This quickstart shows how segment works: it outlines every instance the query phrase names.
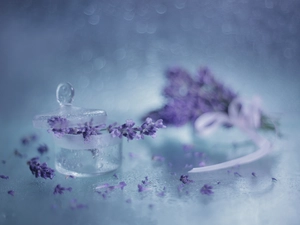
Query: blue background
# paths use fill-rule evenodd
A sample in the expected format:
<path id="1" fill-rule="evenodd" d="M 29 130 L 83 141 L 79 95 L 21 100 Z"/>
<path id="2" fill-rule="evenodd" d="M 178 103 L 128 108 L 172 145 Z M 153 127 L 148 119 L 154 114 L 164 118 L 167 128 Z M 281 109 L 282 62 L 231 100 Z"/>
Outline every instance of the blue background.
<path id="1" fill-rule="evenodd" d="M 7 160 L 6 164 L 0 164 L 0 174 L 10 175 L 10 180 L 0 180 L 0 224 L 7 224 L 67 224 L 222 224 L 298 224 L 299 192 L 300 175 L 298 162 L 300 95 L 300 29 L 300 1 L 260 0 L 206 0 L 142 1 L 138 0 L 86 1 L 35 1 L 0 1 L 0 125 L 0 159 Z M 165 82 L 164 73 L 167 68 L 174 65 L 183 67 L 193 73 L 201 66 L 208 66 L 217 78 L 246 98 L 258 95 L 262 98 L 265 111 L 271 115 L 280 118 L 283 138 L 274 141 L 275 154 L 262 161 L 240 168 L 245 175 L 238 179 L 225 171 L 193 177 L 198 181 L 191 186 L 191 196 L 178 197 L 176 188 L 180 174 L 170 176 L 171 169 L 166 166 L 168 161 L 178 165 L 177 172 L 186 172 L 185 163 L 180 161 L 183 153 L 180 146 L 189 141 L 189 129 L 179 129 L 171 128 L 161 132 L 160 137 L 142 142 L 128 143 L 124 141 L 124 164 L 119 175 L 128 185 L 123 192 L 118 192 L 107 200 L 103 200 L 92 191 L 98 183 L 117 182 L 110 177 L 87 180 L 78 179 L 73 183 L 58 174 L 57 181 L 41 181 L 32 177 L 26 165 L 26 160 L 17 158 L 12 154 L 15 148 L 24 151 L 28 156 L 35 155 L 33 146 L 22 149 L 20 142 L 21 137 L 37 131 L 32 128 L 33 115 L 54 110 L 58 107 L 55 96 L 56 87 L 61 82 L 70 82 L 75 88 L 75 106 L 105 109 L 110 118 L 121 123 L 127 119 L 139 120 L 147 112 L 164 104 L 161 92 Z M 143 199 L 135 186 L 146 176 L 152 176 L 155 190 Z M 215 184 L 219 179 L 223 186 L 218 186 L 213 197 L 203 198 L 198 189 L 205 183 Z M 52 191 L 57 182 L 72 186 L 74 191 L 63 196 L 53 197 Z M 90 206 L 75 213 L 66 204 L 73 197 Z M 166 163 L 158 166 L 150 160 L 153 154 L 165 155 Z M 165 199 L 157 198 L 154 192 L 165 187 L 171 191 Z M 39 132 L 39 141 L 53 147 L 48 134 Z M 262 176 L 255 185 L 250 173 L 255 169 Z M 127 156 L 130 151 L 138 154 L 140 158 L 133 160 Z M 6 194 L 9 188 L 16 191 L 15 198 Z M 123 200 L 129 197 L 136 200 L 130 205 Z M 270 182 L 271 176 L 279 178 L 277 183 Z M 53 162 L 49 152 L 49 166 Z M 53 203 L 60 206 L 53 210 Z M 148 204 L 156 204 L 149 210 Z"/>

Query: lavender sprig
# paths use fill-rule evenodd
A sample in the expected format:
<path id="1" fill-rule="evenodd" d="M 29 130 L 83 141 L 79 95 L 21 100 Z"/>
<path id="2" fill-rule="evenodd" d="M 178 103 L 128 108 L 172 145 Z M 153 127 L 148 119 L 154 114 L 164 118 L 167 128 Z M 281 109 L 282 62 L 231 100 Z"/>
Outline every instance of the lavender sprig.
<path id="1" fill-rule="evenodd" d="M 183 68 L 177 67 L 168 69 L 166 73 L 167 83 L 162 93 L 166 100 L 166 104 L 156 110 L 149 112 L 145 117 L 150 117 L 154 119 L 163 119 L 164 123 L 168 125 L 181 126 L 191 122 L 193 123 L 204 114 L 209 113 L 215 113 L 217 112 L 229 116 L 230 106 L 234 100 L 239 99 L 239 96 L 233 91 L 215 79 L 215 78 L 208 68 L 202 68 L 193 76 L 183 69 Z M 281 134 L 277 131 L 278 121 L 272 120 L 260 110 L 258 110 L 256 115 L 250 113 L 243 116 L 249 116 L 252 122 L 247 119 L 249 124 L 247 124 L 263 130 L 268 130 L 275 131 L 280 136 Z M 221 124 L 225 127 L 231 127 L 235 124 L 223 121 Z M 239 110 L 243 115 L 247 107 L 241 105 Z M 254 120 L 256 117 L 255 124 L 251 124 Z"/>
<path id="2" fill-rule="evenodd" d="M 71 192 L 72 190 L 72 188 L 71 187 L 67 188 L 60 186 L 60 184 L 58 184 L 55 188 L 53 194 L 63 194 L 65 190 L 66 191 L 67 191 Z"/>
<path id="3" fill-rule="evenodd" d="M 41 145 L 40 145 L 37 150 L 37 151 L 42 155 L 47 152 L 48 152 L 48 146 L 45 144 Z"/>
<path id="4" fill-rule="evenodd" d="M 68 127 L 68 123 L 67 119 L 60 117 L 52 117 L 48 120 L 48 124 L 51 130 L 56 136 L 60 137 L 67 134 L 76 135 L 82 135 L 85 141 L 88 141 L 92 135 L 99 135 L 106 131 L 110 133 L 112 137 L 118 137 L 120 138 L 125 137 L 129 140 L 138 139 L 142 139 L 146 136 L 150 136 L 155 137 L 157 130 L 166 127 L 163 123 L 163 120 L 159 119 L 154 122 L 151 118 L 147 118 L 144 122 L 140 127 L 136 126 L 132 120 L 128 120 L 123 124 L 119 126 L 115 123 L 108 125 L 107 128 L 105 124 L 93 125 L 93 118 L 89 123 L 85 123 L 83 126 L 73 127 Z"/>
<path id="5" fill-rule="evenodd" d="M 29 166 L 29 168 L 33 175 L 35 175 L 36 179 L 38 177 L 43 177 L 41 178 L 48 179 L 46 178 L 52 179 L 54 176 L 54 170 L 48 167 L 46 163 L 42 163 L 42 164 L 37 160 L 40 158 L 36 157 L 28 161 L 27 163 Z"/>
<path id="6" fill-rule="evenodd" d="M 212 191 L 213 187 L 206 184 L 200 189 L 200 193 L 204 195 L 211 195 L 215 192 Z"/>
<path id="7" fill-rule="evenodd" d="M 201 68 L 194 78 L 188 72 L 181 68 L 178 67 L 167 70 L 166 75 L 168 83 L 164 89 L 163 94 L 167 101 L 167 103 L 160 109 L 151 112 L 145 117 L 159 118 L 163 119 L 165 123 L 170 125 L 181 126 L 189 122 L 194 122 L 201 114 L 208 112 L 215 112 L 215 111 L 227 113 L 229 104 L 237 95 L 231 90 L 216 80 L 212 74 L 207 68 Z"/>
<path id="8" fill-rule="evenodd" d="M 9 176 L 1 175 L 0 174 L 0 178 L 8 180 L 6 179 L 9 179 Z"/>
<path id="9" fill-rule="evenodd" d="M 189 175 L 181 175 L 180 180 L 183 184 L 188 184 L 194 182 L 194 181 L 189 179 L 188 176 Z"/>

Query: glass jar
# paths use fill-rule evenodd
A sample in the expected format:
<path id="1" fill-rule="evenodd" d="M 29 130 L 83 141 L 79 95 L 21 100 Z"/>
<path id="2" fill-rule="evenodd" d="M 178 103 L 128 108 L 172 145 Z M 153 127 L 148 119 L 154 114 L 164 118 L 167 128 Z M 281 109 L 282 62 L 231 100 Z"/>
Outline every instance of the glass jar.
<path id="1" fill-rule="evenodd" d="M 97 134 L 90 135 L 88 140 L 83 137 L 82 132 L 76 133 L 67 132 L 70 128 L 93 125 L 94 126 L 98 126 L 107 123 L 107 115 L 104 110 L 94 109 L 88 109 L 73 107 L 71 103 L 72 103 L 74 95 L 74 90 L 71 84 L 67 83 L 59 84 L 56 92 L 57 96 L 57 100 L 60 105 L 60 109 L 52 113 L 40 115 L 36 116 L 33 121 L 34 126 L 38 128 L 44 128 L 53 131 L 53 124 L 49 123 L 49 120 L 53 119 L 58 121 L 63 121 L 59 129 L 67 131 L 57 134 L 56 132 L 52 132 L 53 139 L 55 144 L 55 166 L 57 171 L 66 175 L 71 175 L 79 177 L 88 177 L 100 175 L 112 172 L 118 169 L 122 162 L 122 139 L 118 138 L 113 138 L 107 130 L 102 131 Z"/>

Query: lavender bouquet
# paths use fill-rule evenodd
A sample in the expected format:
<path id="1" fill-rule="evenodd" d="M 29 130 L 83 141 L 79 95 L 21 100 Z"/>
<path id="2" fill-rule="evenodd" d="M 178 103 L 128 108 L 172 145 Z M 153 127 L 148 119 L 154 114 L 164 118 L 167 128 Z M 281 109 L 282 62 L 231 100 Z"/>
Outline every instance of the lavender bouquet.
<path id="1" fill-rule="evenodd" d="M 185 69 L 177 67 L 166 70 L 167 83 L 163 91 L 163 95 L 167 103 L 161 108 L 150 112 L 145 116 L 155 119 L 161 118 L 166 125 L 181 126 L 190 123 L 194 124 L 195 130 L 201 134 L 210 133 L 220 125 L 229 128 L 233 126 L 237 126 L 241 128 L 269 130 L 276 131 L 278 123 L 263 113 L 261 109 L 261 104 L 259 98 L 254 98 L 250 103 L 240 98 L 237 93 L 225 86 L 220 82 L 216 80 L 211 72 L 208 68 L 202 68 L 197 72 L 196 76 L 191 76 Z"/>
<path id="2" fill-rule="evenodd" d="M 266 139 L 258 134 L 257 130 L 269 130 L 277 132 L 277 128 L 278 122 L 273 120 L 264 113 L 261 108 L 261 103 L 258 97 L 254 98 L 250 101 L 243 100 L 238 94 L 222 84 L 222 83 L 216 80 L 208 68 L 202 68 L 197 72 L 196 76 L 192 76 L 182 68 L 178 67 L 169 69 L 166 73 L 167 83 L 163 91 L 163 96 L 165 97 L 166 103 L 159 109 L 149 112 L 145 117 L 159 118 L 163 119 L 166 125 L 179 127 L 188 124 L 192 124 L 194 128 L 195 133 L 201 136 L 206 135 L 211 133 L 221 126 L 226 128 L 237 127 L 249 137 L 257 147 L 257 151 L 235 159 L 213 165 L 194 168 L 188 172 L 193 173 L 204 172 L 227 168 L 251 162 L 261 158 L 271 151 L 271 143 Z"/>

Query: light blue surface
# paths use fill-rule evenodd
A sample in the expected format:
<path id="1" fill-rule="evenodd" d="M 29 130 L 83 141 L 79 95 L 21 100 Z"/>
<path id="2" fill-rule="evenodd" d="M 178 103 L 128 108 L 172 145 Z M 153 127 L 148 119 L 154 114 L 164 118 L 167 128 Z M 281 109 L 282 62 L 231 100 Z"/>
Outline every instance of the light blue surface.
<path id="1" fill-rule="evenodd" d="M 0 174 L 9 176 L 8 180 L 0 179 L 0 224 L 210 224 L 299 224 L 300 174 L 299 162 L 300 98 L 299 60 L 300 56 L 299 28 L 300 24 L 299 1 L 210 1 L 114 1 L 1 1 L 0 6 L 0 76 L 0 125 L 0 160 L 7 160 L 6 164 L 0 163 Z M 54 145 L 48 133 L 35 130 L 32 126 L 33 116 L 56 108 L 55 90 L 58 83 L 71 82 L 75 89 L 74 105 L 89 108 L 104 108 L 109 117 L 121 123 L 127 119 L 139 120 L 145 113 L 162 105 L 163 99 L 160 94 L 165 81 L 163 75 L 166 68 L 173 65 L 179 65 L 194 73 L 199 66 L 209 66 L 217 77 L 244 97 L 261 96 L 265 110 L 268 114 L 280 118 L 283 137 L 279 139 L 269 136 L 273 142 L 275 152 L 259 161 L 234 169 L 189 176 L 196 182 L 184 187 L 184 192 L 178 193 L 179 177 L 190 169 L 185 166 L 197 162 L 183 153 L 182 144 L 192 143 L 191 128 L 169 128 L 159 132 L 156 139 L 149 138 L 145 141 L 123 142 L 123 164 L 121 170 L 117 171 L 118 179 L 110 175 L 104 177 L 67 179 L 57 172 L 53 180 L 34 179 L 25 161 L 38 154 L 35 147 L 45 142 L 51 151 L 41 159 L 54 167 L 53 150 Z M 208 163 L 217 162 L 254 150 L 244 148 L 240 151 L 212 147 L 214 141 L 225 137 L 216 135 L 212 139 L 197 143 L 195 150 L 207 153 Z M 124 180 L 127 184 L 123 191 L 115 189 L 106 200 L 93 189 L 103 183 L 115 185 Z M 39 139 L 33 146 L 21 147 L 20 138 L 33 133 L 38 133 Z M 137 186 L 146 176 L 151 180 L 150 190 L 139 194 Z M 72 192 L 57 196 L 52 194 L 57 184 L 73 188 Z M 202 196 L 199 191 L 204 184 L 211 184 L 215 193 L 211 196 Z M 89 207 L 72 211 L 70 206 L 73 199 Z M 27 154 L 27 158 L 18 158 L 13 153 L 15 149 Z M 164 162 L 152 161 L 152 155 L 160 155 L 166 158 Z M 165 187 L 167 192 L 163 198 L 156 195 Z M 6 193 L 10 189 L 15 191 L 14 198 Z M 257 178 L 252 177 L 251 172 L 256 172 Z M 236 171 L 243 177 L 233 176 Z M 272 182 L 271 177 L 276 177 L 277 182 Z"/>

